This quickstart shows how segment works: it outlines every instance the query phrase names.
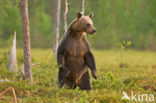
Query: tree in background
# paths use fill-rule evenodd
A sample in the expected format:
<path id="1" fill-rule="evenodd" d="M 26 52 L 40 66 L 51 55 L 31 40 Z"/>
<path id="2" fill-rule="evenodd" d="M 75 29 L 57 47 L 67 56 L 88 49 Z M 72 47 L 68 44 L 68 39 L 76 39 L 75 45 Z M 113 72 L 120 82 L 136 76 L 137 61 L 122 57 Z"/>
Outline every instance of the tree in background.
<path id="1" fill-rule="evenodd" d="M 85 13 L 85 0 L 83 0 L 82 3 L 82 15 L 86 14 Z"/>
<path id="2" fill-rule="evenodd" d="M 67 19 L 68 7 L 68 2 L 69 1 L 65 0 L 65 10 L 63 18 L 63 24 L 64 36 L 67 31 Z"/>
<path id="3" fill-rule="evenodd" d="M 17 63 L 16 50 L 16 32 L 14 32 L 14 37 L 11 49 L 10 50 L 9 62 L 8 63 L 7 69 L 12 72 L 17 72 Z"/>
<path id="4" fill-rule="evenodd" d="M 120 43 L 123 41 L 132 41 L 132 45 L 128 48 L 146 50 L 144 49 L 156 50 L 156 18 L 156 0 L 87 0 L 85 3 L 86 10 L 85 11 L 86 14 L 93 12 L 95 15 L 93 19 L 95 26 L 97 30 L 96 34 L 99 36 L 91 36 L 87 35 L 88 38 L 92 46 L 96 49 L 101 49 L 120 48 Z M 55 11 L 54 7 L 56 6 L 56 0 L 29 0 L 29 17 L 30 23 L 31 41 L 32 39 L 31 46 L 33 48 L 52 48 L 54 37 L 54 29 L 55 16 L 54 18 Z M 6 41 L 8 41 L 12 33 L 16 30 L 17 34 L 17 48 L 22 46 L 22 38 L 20 34 L 22 33 L 21 18 L 18 6 L 20 0 L 16 0 L 16 5 L 13 6 L 13 2 L 10 0 L 0 0 L 0 47 L 4 47 L 9 46 L 9 43 L 6 44 Z M 82 6 L 82 0 L 68 0 L 70 6 L 68 11 L 68 15 L 67 24 L 71 22 L 75 17 L 75 13 L 81 10 Z M 62 19 L 60 19 L 60 36 L 63 36 L 64 31 L 62 27 Z M 61 5 L 60 17 L 63 17 L 64 11 L 64 5 Z M 62 4 L 65 2 L 63 0 Z"/>
<path id="5" fill-rule="evenodd" d="M 53 51 L 53 52 L 56 56 L 58 44 L 59 36 L 59 32 L 60 18 L 60 12 L 61 4 L 61 0 L 55 0 L 57 1 L 56 4 L 57 2 L 56 6 L 55 19 L 54 32 L 55 37 L 54 38 Z"/>
<path id="6" fill-rule="evenodd" d="M 24 73 L 25 71 L 24 79 L 30 79 L 32 84 L 33 80 L 32 74 L 31 59 L 31 53 L 30 38 L 30 32 L 29 25 L 28 10 L 28 0 L 21 0 L 20 5 L 21 15 L 22 19 L 23 35 L 23 43 L 24 59 Z"/>

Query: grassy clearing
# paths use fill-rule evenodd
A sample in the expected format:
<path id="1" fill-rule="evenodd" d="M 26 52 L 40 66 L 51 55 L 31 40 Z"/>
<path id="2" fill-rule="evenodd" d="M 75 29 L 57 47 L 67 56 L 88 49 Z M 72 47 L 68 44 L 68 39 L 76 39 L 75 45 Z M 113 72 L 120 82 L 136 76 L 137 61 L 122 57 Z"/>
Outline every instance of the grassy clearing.
<path id="1" fill-rule="evenodd" d="M 61 89 L 57 87 L 57 74 L 58 70 L 56 61 L 52 53 L 52 49 L 32 49 L 32 64 L 41 63 L 32 67 L 33 72 L 34 84 L 30 85 L 28 81 L 22 81 L 20 72 L 17 73 L 19 74 L 11 73 L 6 70 L 6 66 L 8 58 L 8 49 L 0 48 L 0 80 L 7 78 L 11 81 L 7 82 L 0 83 L 0 92 L 4 91 L 7 88 L 11 86 L 15 89 L 18 99 L 18 103 L 66 103 L 95 103 L 117 103 L 128 102 L 126 101 L 121 101 L 122 96 L 123 96 L 122 92 L 123 90 L 130 95 L 131 91 L 150 94 L 156 94 L 156 53 L 148 51 L 137 51 L 131 50 L 125 51 L 124 56 L 124 62 L 127 66 L 127 68 L 119 68 L 120 60 L 120 50 L 111 50 L 103 51 L 93 50 L 93 54 L 95 55 L 98 71 L 98 80 L 94 80 L 92 77 L 92 86 L 93 90 L 89 91 L 82 91 L 77 88 L 73 90 L 62 88 Z M 0 103 L 12 103 L 14 97 L 8 92 L 3 99 L 0 99 Z M 18 64 L 18 68 L 21 68 L 23 61 L 23 52 L 20 48 L 17 51 Z M 30 90 L 30 95 L 26 92 Z"/>

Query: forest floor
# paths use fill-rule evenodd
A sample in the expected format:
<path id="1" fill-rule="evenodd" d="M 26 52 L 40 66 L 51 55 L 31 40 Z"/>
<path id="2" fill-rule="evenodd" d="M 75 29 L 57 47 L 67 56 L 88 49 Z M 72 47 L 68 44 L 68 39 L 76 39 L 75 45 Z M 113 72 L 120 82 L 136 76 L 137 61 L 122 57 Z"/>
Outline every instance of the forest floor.
<path id="1" fill-rule="evenodd" d="M 7 78 L 10 82 L 0 82 L 0 93 L 9 87 L 14 87 L 17 97 L 18 103 L 130 103 L 137 102 L 131 97 L 133 92 L 135 96 L 138 103 L 144 103 L 147 98 L 147 102 L 153 101 L 152 103 L 156 103 L 156 97 L 152 101 L 152 95 L 156 95 L 156 52 L 147 51 L 125 50 L 123 56 L 123 63 L 121 68 L 121 64 L 120 50 L 106 50 L 102 51 L 98 50 L 93 50 L 93 53 L 95 56 L 98 72 L 98 78 L 96 81 L 91 75 L 92 83 L 92 91 L 82 91 L 78 89 L 80 88 L 72 89 L 58 88 L 57 81 L 57 75 L 58 69 L 55 57 L 52 53 L 52 49 L 32 49 L 32 64 L 41 63 L 36 65 L 32 66 L 32 69 L 34 82 L 32 85 L 27 81 L 22 80 L 22 76 L 20 72 L 16 73 L 11 73 L 7 71 L 6 66 L 7 68 L 9 49 L 0 48 L 0 81 Z M 2 99 L 0 97 L 0 103 L 13 103 L 13 96 L 10 91 L 4 95 Z M 18 49 L 17 52 L 18 68 L 20 69 L 23 64 L 23 53 L 22 49 Z M 127 93 L 130 99 L 131 100 L 121 100 L 123 96 L 123 92 Z M 146 94 L 142 100 L 142 94 Z"/>

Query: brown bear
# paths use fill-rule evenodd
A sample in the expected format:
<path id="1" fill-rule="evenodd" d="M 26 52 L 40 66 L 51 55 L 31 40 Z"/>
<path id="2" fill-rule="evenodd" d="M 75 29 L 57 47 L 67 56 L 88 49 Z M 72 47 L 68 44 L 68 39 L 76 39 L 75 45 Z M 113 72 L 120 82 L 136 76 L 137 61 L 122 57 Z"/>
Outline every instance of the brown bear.
<path id="1" fill-rule="evenodd" d="M 92 34 L 96 31 L 93 25 L 93 23 L 91 19 L 93 17 L 93 13 L 92 13 L 88 16 L 82 16 L 82 15 L 79 11 L 77 14 L 77 19 L 72 22 L 68 30 L 64 36 L 62 40 L 59 45 L 57 52 L 57 60 L 59 67 L 58 77 L 58 81 L 59 87 L 61 87 L 74 88 L 78 86 L 81 90 L 90 90 L 91 88 L 91 81 L 90 79 L 88 67 L 91 69 L 92 76 L 96 79 L 97 79 L 96 72 L 97 74 L 97 71 L 94 57 L 91 51 L 90 46 L 87 39 L 86 38 L 86 33 L 91 34 Z"/>

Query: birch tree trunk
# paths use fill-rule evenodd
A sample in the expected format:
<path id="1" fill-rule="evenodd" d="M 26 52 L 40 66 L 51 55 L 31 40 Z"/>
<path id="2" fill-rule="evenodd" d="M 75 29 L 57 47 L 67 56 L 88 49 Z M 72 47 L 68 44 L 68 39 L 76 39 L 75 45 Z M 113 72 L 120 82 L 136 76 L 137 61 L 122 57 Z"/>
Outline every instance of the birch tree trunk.
<path id="1" fill-rule="evenodd" d="M 55 0 L 57 1 L 56 4 L 57 2 L 56 6 L 55 19 L 54 32 L 54 36 L 55 34 L 54 40 L 53 51 L 56 56 L 57 52 L 58 44 L 59 36 L 59 32 L 60 18 L 60 12 L 61 4 L 61 0 Z"/>
<path id="2" fill-rule="evenodd" d="M 16 32 L 14 32 L 14 37 L 11 49 L 10 50 L 9 60 L 8 64 L 7 69 L 12 72 L 17 72 L 17 64 L 16 51 Z"/>
<path id="3" fill-rule="evenodd" d="M 67 31 L 67 19 L 68 7 L 68 2 L 69 1 L 65 0 L 65 10 L 63 18 L 63 24 L 64 36 Z"/>
<path id="4" fill-rule="evenodd" d="M 82 3 L 82 14 L 84 17 L 85 11 L 85 0 L 83 0 Z"/>
<path id="5" fill-rule="evenodd" d="M 24 79 L 30 79 L 32 84 L 33 80 L 32 75 L 31 58 L 31 52 L 30 37 L 30 32 L 29 25 L 28 10 L 28 0 L 21 0 L 20 4 L 20 8 L 22 20 L 23 34 L 23 44 L 24 60 L 24 70 L 25 72 Z"/>

